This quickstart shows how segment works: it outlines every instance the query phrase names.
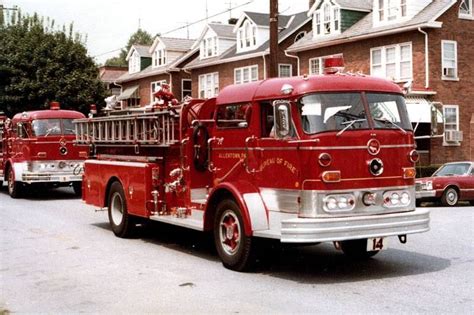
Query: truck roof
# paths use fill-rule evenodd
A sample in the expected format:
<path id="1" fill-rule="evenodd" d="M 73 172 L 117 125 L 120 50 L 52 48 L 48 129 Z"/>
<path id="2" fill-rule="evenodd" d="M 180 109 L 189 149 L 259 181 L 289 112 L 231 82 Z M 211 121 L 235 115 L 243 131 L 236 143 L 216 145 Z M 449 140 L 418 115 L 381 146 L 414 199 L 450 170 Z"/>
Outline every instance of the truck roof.
<path id="1" fill-rule="evenodd" d="M 85 118 L 85 115 L 79 112 L 70 110 L 39 110 L 37 111 L 30 111 L 26 112 L 18 113 L 12 118 L 13 122 L 24 120 L 47 119 L 56 119 L 60 118 L 73 119 Z"/>
<path id="2" fill-rule="evenodd" d="M 247 102 L 254 100 L 264 100 L 288 98 L 295 95 L 300 96 L 311 92 L 337 92 L 335 91 L 348 92 L 353 91 L 355 92 L 366 91 L 402 94 L 400 87 L 391 81 L 379 78 L 368 76 L 340 75 L 313 75 L 305 77 L 301 76 L 297 77 L 281 78 L 275 78 L 238 85 L 231 85 L 226 87 L 219 92 L 216 101 L 217 104 L 223 104 Z M 290 84 L 294 89 L 293 93 L 289 95 L 282 94 L 281 89 L 284 84 Z"/>

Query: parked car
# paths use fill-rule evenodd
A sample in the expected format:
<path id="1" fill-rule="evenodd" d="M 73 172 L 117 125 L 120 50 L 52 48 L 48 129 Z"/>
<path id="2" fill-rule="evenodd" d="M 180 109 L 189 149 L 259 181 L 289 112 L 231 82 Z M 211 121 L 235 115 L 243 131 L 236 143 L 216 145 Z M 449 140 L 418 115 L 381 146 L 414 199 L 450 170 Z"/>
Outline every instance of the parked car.
<path id="1" fill-rule="evenodd" d="M 458 162 L 446 163 L 433 173 L 432 177 L 421 178 L 416 181 L 416 199 L 417 207 L 423 201 L 441 201 L 442 204 L 446 206 L 455 206 L 460 201 L 468 201 L 474 206 L 474 162 L 466 161 L 464 162 Z"/>

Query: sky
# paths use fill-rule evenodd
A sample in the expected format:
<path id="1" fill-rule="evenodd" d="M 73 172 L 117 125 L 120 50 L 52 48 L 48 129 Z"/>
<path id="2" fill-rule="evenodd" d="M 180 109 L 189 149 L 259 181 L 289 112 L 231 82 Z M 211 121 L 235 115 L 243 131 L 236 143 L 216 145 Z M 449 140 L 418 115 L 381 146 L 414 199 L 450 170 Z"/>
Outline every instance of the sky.
<path id="1" fill-rule="evenodd" d="M 231 11 L 231 16 L 238 19 L 243 11 L 248 11 L 268 13 L 270 0 L 173 0 L 169 1 L 159 0 L 31 0 L 0 0 L 0 4 L 8 8 L 18 6 L 23 12 L 31 15 L 36 12 L 41 16 L 50 18 L 55 20 L 56 25 L 68 25 L 73 22 L 75 31 L 87 38 L 86 44 L 89 54 L 99 64 L 103 64 L 107 59 L 118 55 L 120 49 L 126 45 L 129 38 L 139 27 L 153 35 L 160 33 L 164 36 L 186 38 L 188 34 L 187 24 L 206 18 L 207 10 L 208 21 L 227 22 L 230 16 L 229 11 L 212 18 L 216 14 L 228 10 L 230 5 L 236 8 Z M 281 14 L 289 14 L 308 10 L 309 0 L 279 0 L 279 10 Z M 200 23 L 189 26 L 189 38 L 194 39 L 199 37 L 205 25 L 205 21 Z M 169 33 L 167 32 L 180 27 L 184 29 Z"/>

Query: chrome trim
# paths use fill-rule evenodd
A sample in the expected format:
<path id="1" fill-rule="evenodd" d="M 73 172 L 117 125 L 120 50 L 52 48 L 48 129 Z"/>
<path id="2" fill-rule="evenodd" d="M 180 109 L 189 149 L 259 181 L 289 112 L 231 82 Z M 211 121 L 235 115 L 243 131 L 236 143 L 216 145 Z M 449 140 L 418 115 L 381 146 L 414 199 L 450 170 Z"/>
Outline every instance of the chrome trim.
<path id="1" fill-rule="evenodd" d="M 300 206 L 297 199 L 301 196 L 301 190 L 280 189 L 266 188 L 260 188 L 260 194 L 266 206 L 269 211 L 276 211 L 288 213 L 298 213 Z"/>
<path id="2" fill-rule="evenodd" d="M 354 150 L 356 149 L 367 150 L 367 146 L 330 146 L 320 147 L 316 146 L 300 147 L 295 146 L 293 147 L 262 147 L 260 146 L 258 147 L 249 148 L 249 150 L 271 151 L 275 151 L 302 150 L 309 151 L 332 150 Z M 381 145 L 380 148 L 383 149 L 406 148 L 414 148 L 414 144 L 403 144 L 401 145 Z M 219 151 L 225 151 L 229 150 L 240 151 L 245 151 L 245 147 L 227 147 L 229 148 L 223 147 L 225 148 L 216 148 L 212 150 Z"/>
<path id="3" fill-rule="evenodd" d="M 425 209 L 418 209 L 413 211 L 402 213 L 394 213 L 382 215 L 371 215 L 355 217 L 309 219 L 297 218 L 281 221 L 281 234 L 280 239 L 282 243 L 303 243 L 324 242 L 379 237 L 384 237 L 401 235 L 425 232 L 429 230 L 429 211 Z"/>
<path id="4" fill-rule="evenodd" d="M 267 215 L 266 211 L 265 206 L 259 193 L 246 193 L 248 194 L 243 194 L 243 198 L 245 202 L 248 209 L 250 220 L 251 227 L 253 231 L 260 230 L 267 230 L 269 226 L 268 225 Z"/>
<path id="5" fill-rule="evenodd" d="M 429 198 L 435 197 L 436 195 L 436 190 L 419 190 L 421 191 L 416 191 L 415 196 L 416 194 L 416 199 Z"/>
<path id="6" fill-rule="evenodd" d="M 111 161 L 95 160 L 86 160 L 85 163 L 86 164 L 106 165 L 116 166 L 135 167 L 145 168 L 147 165 L 146 163 L 134 162 Z"/>

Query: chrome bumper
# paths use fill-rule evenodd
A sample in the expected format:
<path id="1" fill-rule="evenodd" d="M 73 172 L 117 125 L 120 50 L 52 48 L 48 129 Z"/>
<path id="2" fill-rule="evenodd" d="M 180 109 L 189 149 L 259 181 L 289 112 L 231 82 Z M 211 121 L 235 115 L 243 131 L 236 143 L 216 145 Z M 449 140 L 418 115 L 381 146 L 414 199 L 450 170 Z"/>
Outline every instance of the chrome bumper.
<path id="1" fill-rule="evenodd" d="M 429 230 L 429 211 L 425 209 L 418 209 L 413 211 L 400 213 L 351 217 L 327 218 L 314 219 L 296 218 L 282 221 L 281 226 L 281 243 L 306 243 L 336 241 L 367 238 L 392 236 L 408 234 L 425 232 Z"/>
<path id="2" fill-rule="evenodd" d="M 416 199 L 429 198 L 435 197 L 436 195 L 436 191 L 434 190 L 419 190 L 421 191 L 416 191 L 415 196 L 416 194 Z"/>
<path id="3" fill-rule="evenodd" d="M 24 172 L 21 176 L 21 181 L 29 184 L 34 183 L 64 183 L 80 181 L 82 180 L 82 174 L 76 175 L 69 173 L 42 173 Z"/>

